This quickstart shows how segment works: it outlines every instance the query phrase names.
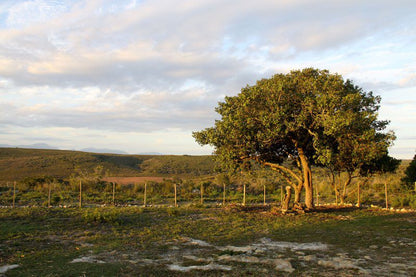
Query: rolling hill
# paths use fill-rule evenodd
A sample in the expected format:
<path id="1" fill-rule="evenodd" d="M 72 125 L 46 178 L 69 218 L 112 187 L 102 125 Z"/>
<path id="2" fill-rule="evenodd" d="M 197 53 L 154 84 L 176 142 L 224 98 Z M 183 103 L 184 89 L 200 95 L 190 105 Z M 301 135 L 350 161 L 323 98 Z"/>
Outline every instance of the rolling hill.
<path id="1" fill-rule="evenodd" d="M 66 178 L 75 172 L 76 168 L 80 168 L 92 172 L 97 165 L 103 166 L 104 170 L 108 172 L 109 176 L 154 176 L 191 175 L 196 176 L 209 174 L 213 173 L 214 164 L 211 156 L 190 156 L 186 155 L 182 156 L 164 155 L 132 155 L 110 154 L 101 154 L 77 151 L 42 149 L 6 148 L 0 148 L 0 181 L 16 181 L 21 180 L 27 177 L 50 176 L 62 178 Z"/>

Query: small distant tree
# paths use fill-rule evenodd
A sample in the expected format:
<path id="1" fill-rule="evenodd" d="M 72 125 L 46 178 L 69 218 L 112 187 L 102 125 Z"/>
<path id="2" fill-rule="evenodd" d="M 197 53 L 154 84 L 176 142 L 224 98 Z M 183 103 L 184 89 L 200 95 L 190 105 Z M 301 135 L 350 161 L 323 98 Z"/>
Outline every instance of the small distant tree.
<path id="1" fill-rule="evenodd" d="M 409 189 L 413 189 L 415 185 L 414 185 L 416 181 L 416 154 L 413 159 L 405 171 L 405 175 L 402 179 L 403 184 L 405 188 Z"/>
<path id="2" fill-rule="evenodd" d="M 83 184 L 83 185 L 87 185 L 91 188 L 93 189 L 97 189 L 101 188 L 102 178 L 106 176 L 109 172 L 104 172 L 104 167 L 101 165 L 97 165 L 97 166 L 91 169 L 86 169 L 79 167 L 75 167 L 75 169 L 73 173 L 70 177 L 70 182 L 74 190 L 75 190 L 79 189 L 78 188 L 80 180 Z M 98 185 L 100 187 L 95 187 Z"/>

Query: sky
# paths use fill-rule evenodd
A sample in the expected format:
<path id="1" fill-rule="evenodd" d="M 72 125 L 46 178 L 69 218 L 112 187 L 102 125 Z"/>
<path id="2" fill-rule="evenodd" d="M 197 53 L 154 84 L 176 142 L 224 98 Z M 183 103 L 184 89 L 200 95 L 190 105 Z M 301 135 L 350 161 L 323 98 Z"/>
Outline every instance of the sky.
<path id="1" fill-rule="evenodd" d="M 382 97 L 379 119 L 392 121 L 387 129 L 395 131 L 397 138 L 389 153 L 396 158 L 409 159 L 416 154 L 416 0 L 351 0 L 345 1 L 323 0 L 151 0 L 120 0 L 116 1 L 98 0 L 0 0 L 0 145 L 24 145 L 43 143 L 61 149 L 77 150 L 91 147 L 99 149 L 115 149 L 130 153 L 157 152 L 165 154 L 211 154 L 212 148 L 199 146 L 192 137 L 192 133 L 213 125 L 218 116 L 213 109 L 227 96 L 237 95 L 242 87 L 254 84 L 256 80 L 307 67 L 325 69 L 342 75 L 364 89 Z"/>

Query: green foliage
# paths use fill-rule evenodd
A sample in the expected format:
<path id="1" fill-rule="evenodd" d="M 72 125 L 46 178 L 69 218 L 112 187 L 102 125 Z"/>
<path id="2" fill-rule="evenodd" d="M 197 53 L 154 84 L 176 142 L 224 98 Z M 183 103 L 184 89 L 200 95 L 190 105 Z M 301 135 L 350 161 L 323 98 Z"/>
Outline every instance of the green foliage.
<path id="1" fill-rule="evenodd" d="M 403 182 L 405 187 L 409 189 L 414 189 L 416 180 L 416 154 L 413 159 L 408 166 L 405 171 L 405 175 L 402 179 L 402 183 Z"/>
<path id="2" fill-rule="evenodd" d="M 360 167 L 361 175 L 365 176 L 376 173 L 376 172 L 383 173 L 395 172 L 399 166 L 401 162 L 401 160 L 396 159 L 392 157 L 388 156 L 387 152 L 386 154 L 376 159 L 374 159 L 364 164 Z"/>
<path id="3" fill-rule="evenodd" d="M 97 223 L 95 224 L 104 223 L 109 223 L 115 225 L 121 225 L 130 222 L 130 215 L 133 210 L 137 215 L 143 212 L 142 208 L 138 208 L 128 209 L 123 210 L 118 208 L 111 207 L 107 208 L 100 207 L 100 208 L 83 209 L 81 215 L 82 218 L 85 223 Z"/>
<path id="4" fill-rule="evenodd" d="M 253 168 L 249 160 L 271 167 L 282 175 L 293 186 L 298 189 L 305 187 L 307 195 L 305 201 L 308 207 L 312 207 L 312 190 L 310 165 L 314 164 L 332 167 L 337 171 L 352 170 L 379 158 L 387 153 L 387 149 L 395 138 L 393 133 L 382 133 L 389 122 L 377 120 L 380 98 L 356 86 L 349 80 L 344 81 L 340 75 L 330 73 L 326 70 L 309 68 L 299 71 L 293 71 L 288 74 L 277 74 L 268 79 L 259 80 L 255 85 L 242 88 L 240 93 L 233 97 L 226 97 L 224 102 L 219 103 L 216 111 L 222 117 L 215 122 L 215 126 L 192 134 L 200 145 L 208 144 L 215 147 L 215 159 L 223 169 L 234 172 Z M 286 166 L 277 166 L 290 158 L 299 169 L 295 171 Z"/>
<path id="5" fill-rule="evenodd" d="M 216 111 L 222 116 L 221 120 L 216 121 L 215 126 L 193 134 L 197 142 L 203 145 L 209 144 L 215 147 L 216 158 L 226 167 L 232 166 L 246 158 L 279 163 L 289 156 L 297 156 L 299 148 L 303 148 L 309 160 L 325 164 L 332 162 L 332 155 L 345 151 L 353 146 L 360 150 L 360 154 L 357 159 L 372 159 L 379 156 L 378 152 L 384 153 L 392 137 L 377 132 L 384 129 L 388 122 L 384 121 L 377 121 L 377 111 L 379 107 L 380 98 L 365 92 L 348 80 L 344 81 L 341 76 L 331 74 L 327 71 L 307 68 L 301 71 L 293 71 L 288 74 L 277 74 L 269 79 L 262 79 L 253 86 L 245 86 L 237 96 L 225 98 L 225 102 L 219 103 Z"/>
<path id="6" fill-rule="evenodd" d="M 414 194 L 400 194 L 392 197 L 392 200 L 391 205 L 396 208 L 400 208 L 409 207 L 413 209 L 416 209 L 416 195 Z"/>

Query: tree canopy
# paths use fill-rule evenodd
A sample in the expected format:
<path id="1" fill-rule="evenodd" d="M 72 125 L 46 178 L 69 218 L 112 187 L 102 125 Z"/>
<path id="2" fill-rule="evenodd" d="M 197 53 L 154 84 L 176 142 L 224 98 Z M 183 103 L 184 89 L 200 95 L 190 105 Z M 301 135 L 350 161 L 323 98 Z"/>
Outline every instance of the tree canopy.
<path id="1" fill-rule="evenodd" d="M 210 144 L 216 148 L 214 152 L 216 159 L 224 169 L 234 170 L 243 168 L 247 161 L 254 161 L 278 172 L 295 188 L 295 201 L 299 201 L 301 189 L 305 188 L 305 203 L 308 208 L 313 208 L 313 193 L 311 165 L 333 166 L 338 169 L 354 168 L 383 156 L 394 139 L 393 133 L 382 133 L 389 121 L 377 120 L 380 98 L 371 92 L 366 92 L 349 80 L 344 80 L 339 74 L 330 74 L 327 70 L 307 69 L 292 71 L 287 74 L 277 74 L 268 79 L 259 80 L 255 85 L 243 87 L 238 95 L 225 98 L 224 102 L 219 103 L 215 111 L 221 115 L 221 119 L 215 122 L 215 126 L 192 134 L 200 145 Z M 288 159 L 293 161 L 299 170 L 294 170 L 282 163 Z"/>

